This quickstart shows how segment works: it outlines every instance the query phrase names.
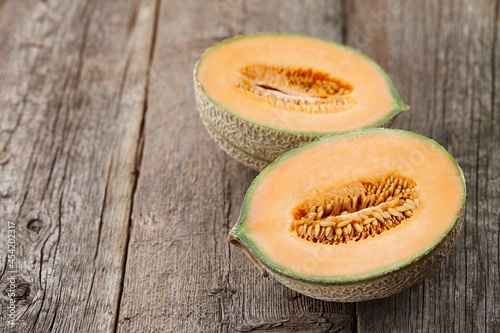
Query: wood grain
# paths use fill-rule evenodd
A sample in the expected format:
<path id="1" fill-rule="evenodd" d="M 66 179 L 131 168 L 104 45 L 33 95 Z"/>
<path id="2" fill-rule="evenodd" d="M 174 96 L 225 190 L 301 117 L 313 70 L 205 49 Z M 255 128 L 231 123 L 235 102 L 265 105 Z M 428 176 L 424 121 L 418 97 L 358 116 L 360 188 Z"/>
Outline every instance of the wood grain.
<path id="1" fill-rule="evenodd" d="M 321 302 L 292 292 L 272 279 L 264 279 L 240 251 L 228 246 L 227 233 L 237 219 L 245 192 L 256 173 L 238 164 L 225 155 L 213 142 L 203 128 L 195 107 L 191 75 L 195 62 L 206 48 L 223 39 L 238 34 L 262 31 L 284 31 L 308 34 L 341 41 L 341 10 L 338 2 L 261 1 L 249 2 L 212 1 L 201 7 L 198 1 L 169 1 L 168 6 L 161 6 L 150 83 L 144 133 L 145 142 L 137 191 L 135 196 L 123 294 L 118 329 L 122 332 L 156 331 L 169 332 L 243 332 L 263 330 L 281 332 L 298 331 L 317 332 L 354 330 L 354 305 Z"/>
<path id="2" fill-rule="evenodd" d="M 498 184 L 500 179 L 499 158 L 500 129 L 498 121 L 500 114 L 498 66 L 500 62 L 498 50 L 498 1 L 481 1 L 473 5 L 469 2 L 445 1 L 393 1 L 391 5 L 384 1 L 351 1 L 348 9 L 347 44 L 357 47 L 380 63 L 394 80 L 403 98 L 411 107 L 410 111 L 399 116 L 392 126 L 413 131 L 432 138 L 445 147 L 456 159 L 463 169 L 467 184 L 466 216 L 462 232 L 454 248 L 438 269 L 420 283 L 404 292 L 386 299 L 357 304 L 358 330 L 364 332 L 498 332 L 500 325 L 499 233 Z"/>
<path id="3" fill-rule="evenodd" d="M 0 92 L 1 109 L 0 150 L 0 188 L 1 244 L 6 244 L 6 221 L 17 222 L 17 250 L 16 299 L 18 319 L 15 328 L 7 327 L 6 313 L 7 297 L 3 291 L 0 300 L 0 331 L 31 332 L 108 332 L 114 329 L 120 294 L 138 146 L 144 108 L 146 80 L 154 21 L 154 1 L 123 1 L 119 3 L 88 1 L 47 1 L 17 6 L 18 2 L 8 2 L 5 6 L 0 25 L 0 29 L 11 30 L 8 50 L 2 50 L 5 71 Z M 2 277 L 7 273 L 2 267 L 1 291 L 7 290 L 7 281 Z"/>
<path id="4" fill-rule="evenodd" d="M 264 1 L 128 0 L 116 1 L 0 0 L 0 215 L 0 244 L 7 244 L 7 221 L 16 222 L 18 279 L 16 292 L 17 324 L 11 332 L 292 332 L 499 332 L 500 322 L 500 180 L 499 21 L 500 0 L 463 1 L 397 0 Z M 432 138 L 449 150 L 465 171 L 468 193 L 465 224 L 455 247 L 439 268 L 417 285 L 387 299 L 355 304 L 328 303 L 312 299 L 286 288 L 271 278 L 264 279 L 245 256 L 227 243 L 227 233 L 237 219 L 244 195 L 256 173 L 233 161 L 220 150 L 204 130 L 195 107 L 191 77 L 194 64 L 206 48 L 230 36 L 266 31 L 306 34 L 340 42 L 361 50 L 385 68 L 411 110 L 398 117 L 391 127 L 406 129 Z M 4 245 L 0 247 L 0 331 L 8 332 L 5 309 L 7 304 L 6 255 Z"/>

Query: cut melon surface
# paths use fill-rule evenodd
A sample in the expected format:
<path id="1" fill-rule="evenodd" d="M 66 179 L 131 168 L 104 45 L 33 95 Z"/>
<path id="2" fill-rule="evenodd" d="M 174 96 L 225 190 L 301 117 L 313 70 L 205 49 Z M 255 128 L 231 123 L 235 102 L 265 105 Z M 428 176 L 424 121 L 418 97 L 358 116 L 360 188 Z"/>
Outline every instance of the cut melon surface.
<path id="1" fill-rule="evenodd" d="M 400 98 L 393 84 L 385 72 L 373 60 L 350 48 L 323 40 L 304 36 L 280 34 L 261 34 L 231 38 L 206 51 L 195 67 L 194 74 L 195 94 L 199 111 L 206 128 L 226 152 L 243 163 L 258 170 L 262 169 L 262 161 L 272 161 L 286 152 L 326 135 L 351 131 L 356 129 L 382 126 L 408 107 Z"/>
<path id="2" fill-rule="evenodd" d="M 290 287 L 316 298 L 339 301 L 368 299 L 387 296 L 408 287 L 429 272 L 448 252 L 460 228 L 465 201 L 465 183 L 462 171 L 450 155 L 434 141 L 413 133 L 397 130 L 369 129 L 325 138 L 295 150 L 279 159 L 262 172 L 251 185 L 245 198 L 239 220 L 230 233 L 230 240 L 244 248 L 259 265 Z M 335 226 L 344 231 L 335 237 Z M 370 205 L 370 194 L 375 198 Z M 312 229 L 307 233 L 307 222 Z M 386 220 L 381 214 L 385 214 L 390 217 Z"/>

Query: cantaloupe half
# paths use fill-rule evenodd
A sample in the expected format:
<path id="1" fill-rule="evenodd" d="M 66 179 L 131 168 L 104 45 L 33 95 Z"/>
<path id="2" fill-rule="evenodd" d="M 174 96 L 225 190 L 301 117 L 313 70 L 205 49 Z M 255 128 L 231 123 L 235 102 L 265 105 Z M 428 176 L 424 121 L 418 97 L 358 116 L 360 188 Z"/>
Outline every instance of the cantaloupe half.
<path id="1" fill-rule="evenodd" d="M 464 175 L 455 160 L 436 142 L 411 132 L 385 129 L 367 129 L 328 137 L 294 150 L 273 163 L 256 178 L 247 192 L 238 222 L 230 232 L 229 241 L 242 249 L 263 272 L 269 273 L 290 288 L 315 298 L 332 301 L 360 301 L 389 296 L 407 288 L 427 275 L 449 252 L 460 230 L 466 197 Z"/>
<path id="2" fill-rule="evenodd" d="M 227 40 L 207 50 L 195 66 L 194 75 L 194 88 L 199 113 L 206 128 L 216 142 L 229 154 L 247 166 L 260 170 L 286 152 L 324 136 L 364 128 L 377 127 L 388 123 L 400 112 L 409 108 L 402 101 L 387 74 L 372 60 L 351 48 L 323 40 L 304 36 L 277 34 L 263 34 L 238 37 Z"/>

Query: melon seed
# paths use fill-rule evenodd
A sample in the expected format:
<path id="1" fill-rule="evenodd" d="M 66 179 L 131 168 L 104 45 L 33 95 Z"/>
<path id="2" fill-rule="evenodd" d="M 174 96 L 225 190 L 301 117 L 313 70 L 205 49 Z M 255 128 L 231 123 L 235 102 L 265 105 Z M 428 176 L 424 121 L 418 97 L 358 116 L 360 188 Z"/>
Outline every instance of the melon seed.
<path id="1" fill-rule="evenodd" d="M 282 67 L 256 64 L 245 67 L 239 70 L 243 77 L 240 81 L 236 82 L 236 86 L 247 96 L 255 100 L 265 101 L 274 106 L 292 111 L 314 113 L 331 113 L 344 111 L 349 109 L 357 103 L 353 96 L 349 95 L 353 88 L 349 83 L 337 78 L 331 78 L 329 74 L 310 69 Z"/>
<path id="2" fill-rule="evenodd" d="M 363 228 L 360 224 L 356 223 L 354 225 L 354 229 L 359 233 L 361 233 L 363 230 Z"/>
<path id="3" fill-rule="evenodd" d="M 354 240 L 364 239 L 375 236 L 386 230 L 396 227 L 406 219 L 412 216 L 419 203 L 416 197 L 414 182 L 407 178 L 392 175 L 377 182 L 361 182 L 365 191 L 349 194 L 344 197 L 324 194 L 316 200 L 314 205 L 305 202 L 292 212 L 295 218 L 290 229 L 299 236 L 308 240 L 325 244 L 339 244 Z M 338 218 L 347 215 L 343 220 Z"/>

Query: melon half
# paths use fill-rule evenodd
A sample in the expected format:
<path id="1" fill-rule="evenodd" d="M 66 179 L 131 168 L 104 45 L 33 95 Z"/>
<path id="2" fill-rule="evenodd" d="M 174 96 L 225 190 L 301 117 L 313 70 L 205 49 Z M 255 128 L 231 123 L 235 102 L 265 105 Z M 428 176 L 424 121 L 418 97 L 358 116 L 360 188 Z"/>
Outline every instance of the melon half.
<path id="1" fill-rule="evenodd" d="M 385 72 L 372 60 L 351 48 L 323 40 L 304 36 L 279 34 L 262 34 L 238 37 L 227 40 L 207 50 L 195 66 L 194 75 L 194 86 L 197 105 L 203 123 L 214 140 L 230 155 L 249 167 L 260 170 L 288 151 L 327 135 L 346 132 L 358 129 L 383 126 L 408 107 L 400 98 L 393 84 Z"/>
<path id="2" fill-rule="evenodd" d="M 243 250 L 263 273 L 269 273 L 290 288 L 312 297 L 330 301 L 350 302 L 385 297 L 404 290 L 427 275 L 449 252 L 460 230 L 466 197 L 464 175 L 455 160 L 437 143 L 420 135 L 400 130 L 368 129 L 327 137 L 299 148 L 283 156 L 266 168 L 254 181 L 247 192 L 238 222 L 230 232 L 229 241 Z"/>

